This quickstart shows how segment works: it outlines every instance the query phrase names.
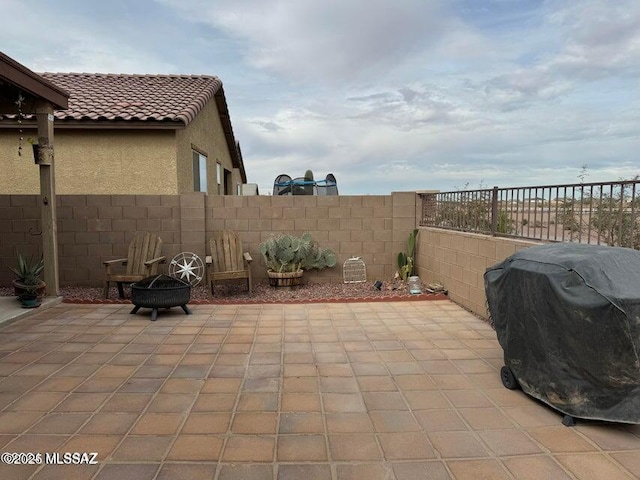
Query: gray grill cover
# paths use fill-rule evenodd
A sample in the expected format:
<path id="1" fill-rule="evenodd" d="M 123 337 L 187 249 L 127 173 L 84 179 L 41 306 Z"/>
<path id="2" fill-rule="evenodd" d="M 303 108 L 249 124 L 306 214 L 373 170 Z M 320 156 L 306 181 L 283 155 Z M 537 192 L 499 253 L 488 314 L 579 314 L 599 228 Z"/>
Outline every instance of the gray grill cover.
<path id="1" fill-rule="evenodd" d="M 524 392 L 548 404 L 563 413 L 580 418 L 640 424 L 640 252 L 632 249 L 578 244 L 559 243 L 533 247 L 519 251 L 501 263 L 487 269 L 484 276 L 485 288 L 491 320 L 504 353 L 505 364 L 510 367 Z"/>

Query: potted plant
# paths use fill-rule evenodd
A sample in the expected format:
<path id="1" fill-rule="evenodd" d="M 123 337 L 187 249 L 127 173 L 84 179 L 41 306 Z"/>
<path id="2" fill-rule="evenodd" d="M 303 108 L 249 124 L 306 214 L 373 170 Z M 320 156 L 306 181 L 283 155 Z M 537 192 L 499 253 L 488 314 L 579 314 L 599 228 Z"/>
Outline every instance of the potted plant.
<path id="1" fill-rule="evenodd" d="M 15 293 L 19 299 L 24 295 L 28 297 L 35 293 L 36 297 L 40 297 L 44 296 L 46 284 L 40 277 L 44 269 L 44 259 L 42 255 L 38 258 L 32 256 L 28 258 L 18 253 L 17 267 L 8 267 L 15 273 L 17 277 L 13 282 Z"/>
<path id="2" fill-rule="evenodd" d="M 27 285 L 24 289 L 24 292 L 17 296 L 21 303 L 23 308 L 34 308 L 39 306 L 41 304 L 36 285 Z"/>
<path id="3" fill-rule="evenodd" d="M 300 284 L 303 275 L 303 271 L 315 268 L 320 269 L 327 267 L 333 267 L 336 263 L 336 257 L 334 252 L 328 249 L 321 249 L 313 240 L 308 232 L 299 237 L 288 235 L 281 235 L 273 237 L 260 244 L 260 251 L 267 267 L 267 272 L 271 286 L 295 286 Z"/>

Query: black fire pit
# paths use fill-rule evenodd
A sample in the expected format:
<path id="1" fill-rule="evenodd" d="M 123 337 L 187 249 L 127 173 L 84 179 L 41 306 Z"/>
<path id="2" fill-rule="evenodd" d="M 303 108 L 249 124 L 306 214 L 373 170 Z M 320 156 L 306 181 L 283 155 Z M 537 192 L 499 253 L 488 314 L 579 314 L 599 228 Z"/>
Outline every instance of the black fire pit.
<path id="1" fill-rule="evenodd" d="M 151 317 L 152 322 L 156 320 L 159 308 L 168 308 L 179 306 L 183 309 L 186 314 L 192 314 L 187 305 L 190 299 L 191 289 L 190 284 L 179 279 L 162 274 L 163 275 L 151 276 L 131 285 L 131 298 L 132 302 L 135 306 L 129 314 L 135 314 L 141 308 L 149 308 L 153 309 Z"/>

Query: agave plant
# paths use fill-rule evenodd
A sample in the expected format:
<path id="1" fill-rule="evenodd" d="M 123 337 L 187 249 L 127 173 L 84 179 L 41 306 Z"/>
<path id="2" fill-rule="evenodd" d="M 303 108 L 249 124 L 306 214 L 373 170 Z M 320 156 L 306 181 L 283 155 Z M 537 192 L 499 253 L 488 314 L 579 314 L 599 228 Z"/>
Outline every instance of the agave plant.
<path id="1" fill-rule="evenodd" d="M 290 235 L 283 235 L 275 236 L 261 243 L 259 248 L 268 269 L 279 273 L 313 269 L 322 269 L 326 267 L 333 267 L 336 263 L 336 257 L 333 251 L 326 249 L 321 249 L 312 239 L 310 233 L 305 233 L 301 237 L 297 237 Z"/>
<path id="2" fill-rule="evenodd" d="M 18 253 L 18 259 L 17 268 L 9 267 L 9 269 L 15 273 L 17 277 L 17 281 L 21 284 L 27 286 L 39 285 L 41 281 L 40 276 L 44 269 L 44 259 L 42 255 L 38 258 L 32 256 L 28 258 Z"/>

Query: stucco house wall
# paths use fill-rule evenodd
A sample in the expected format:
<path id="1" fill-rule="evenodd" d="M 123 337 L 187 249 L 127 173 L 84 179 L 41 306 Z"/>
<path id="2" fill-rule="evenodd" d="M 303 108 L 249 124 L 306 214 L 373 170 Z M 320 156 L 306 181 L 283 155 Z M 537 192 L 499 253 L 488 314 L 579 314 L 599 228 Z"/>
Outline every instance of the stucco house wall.
<path id="1" fill-rule="evenodd" d="M 55 132 L 55 162 L 56 190 L 60 194 L 178 194 L 177 169 L 175 158 L 175 133 L 171 130 L 85 130 L 57 128 Z M 39 178 L 38 167 L 34 163 L 30 143 L 23 141 L 23 155 L 18 157 L 18 132 L 2 130 L 0 134 L 0 164 L 5 172 L 0 177 L 0 192 L 8 194 L 39 194 Z M 30 132 L 25 132 L 24 139 L 31 137 Z"/>
<path id="2" fill-rule="evenodd" d="M 178 193 L 186 193 L 193 192 L 193 171 L 192 150 L 194 149 L 207 156 L 207 177 L 208 195 L 217 194 L 216 162 L 221 163 L 224 168 L 229 171 L 233 170 L 232 160 L 228 148 L 218 110 L 214 101 L 209 101 L 195 119 L 183 129 L 176 131 L 176 136 Z M 234 190 L 231 194 L 236 194 Z"/>

